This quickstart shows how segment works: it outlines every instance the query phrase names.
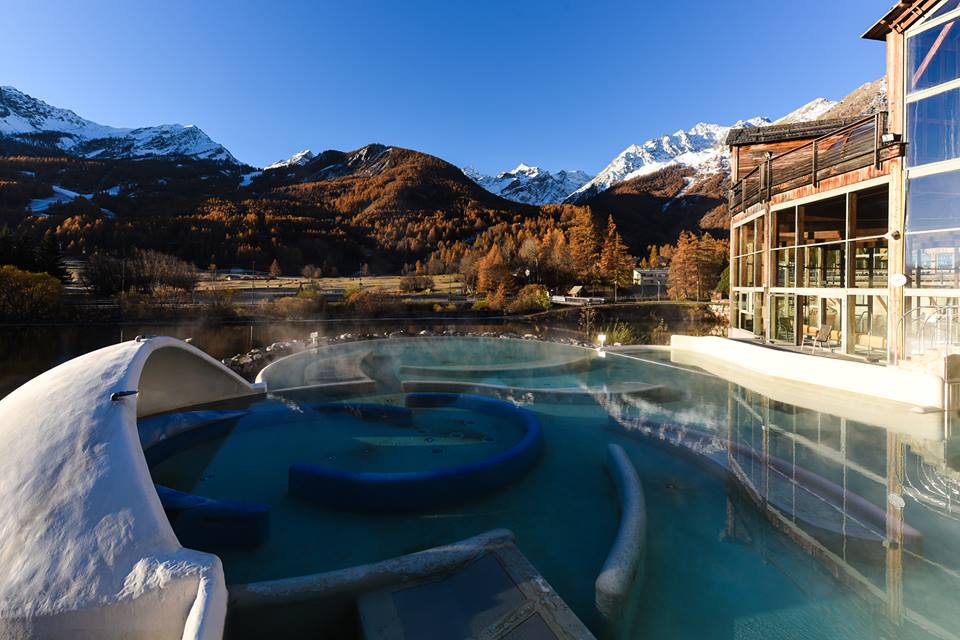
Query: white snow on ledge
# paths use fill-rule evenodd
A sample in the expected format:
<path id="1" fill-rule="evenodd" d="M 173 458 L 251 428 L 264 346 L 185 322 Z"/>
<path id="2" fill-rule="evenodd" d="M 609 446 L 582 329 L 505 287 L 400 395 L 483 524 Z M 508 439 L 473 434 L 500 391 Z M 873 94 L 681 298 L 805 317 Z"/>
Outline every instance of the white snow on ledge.
<path id="1" fill-rule="evenodd" d="M 214 555 L 185 549 L 180 545 L 161 507 L 139 442 L 136 416 L 255 393 L 247 382 L 196 348 L 170 337 L 120 343 L 79 357 L 36 377 L 0 401 L 0 566 L 0 637 L 194 638 L 209 639 L 222 637 L 227 596 L 221 561 Z M 140 393 L 111 401 L 111 393 L 138 389 Z"/>

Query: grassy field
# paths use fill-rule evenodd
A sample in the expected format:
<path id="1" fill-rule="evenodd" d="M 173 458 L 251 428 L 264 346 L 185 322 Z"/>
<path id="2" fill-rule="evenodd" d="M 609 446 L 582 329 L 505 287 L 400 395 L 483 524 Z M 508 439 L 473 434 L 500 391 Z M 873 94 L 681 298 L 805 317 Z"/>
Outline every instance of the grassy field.
<path id="1" fill-rule="evenodd" d="M 398 290 L 402 276 L 395 275 L 391 276 L 341 277 L 329 277 L 314 279 L 299 277 L 289 277 L 245 279 L 220 277 L 216 279 L 202 279 L 196 288 L 200 291 L 223 290 L 246 291 L 252 289 L 296 289 L 314 287 L 324 290 L 338 289 L 343 290 L 362 288 L 366 290 L 373 290 L 394 292 Z M 457 274 L 432 276 L 435 285 L 432 291 L 436 293 L 460 293 L 464 287 L 462 277 Z"/>

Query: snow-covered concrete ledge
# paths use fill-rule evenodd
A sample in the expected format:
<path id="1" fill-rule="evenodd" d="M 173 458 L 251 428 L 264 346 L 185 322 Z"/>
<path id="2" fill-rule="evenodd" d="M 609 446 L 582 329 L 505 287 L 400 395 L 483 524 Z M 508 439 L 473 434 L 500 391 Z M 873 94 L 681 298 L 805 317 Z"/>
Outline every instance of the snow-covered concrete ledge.
<path id="1" fill-rule="evenodd" d="M 621 446 L 612 443 L 608 447 L 608 467 L 618 493 L 620 504 L 620 523 L 616 537 L 595 584 L 595 599 L 598 610 L 607 618 L 615 619 L 622 610 L 635 580 L 643 577 L 643 561 L 646 550 L 646 530 L 647 518 L 644 492 L 638 475 L 628 456 Z"/>
<path id="2" fill-rule="evenodd" d="M 674 335 L 671 339 L 671 350 L 701 354 L 732 364 L 742 369 L 774 378 L 824 387 L 838 391 L 874 397 L 920 407 L 944 408 L 943 379 L 932 374 L 885 366 L 798 353 L 745 343 L 721 337 L 701 337 Z"/>
<path id="3" fill-rule="evenodd" d="M 424 550 L 378 562 L 321 573 L 246 584 L 231 585 L 229 592 L 231 610 L 240 610 L 315 602 L 329 598 L 344 597 L 354 598 L 362 593 L 398 583 L 408 583 L 427 577 L 447 573 L 466 565 L 487 552 L 514 543 L 514 533 L 506 529 L 495 529 L 476 536 L 447 545 Z"/>
<path id="4" fill-rule="evenodd" d="M 189 405 L 254 394 L 251 385 L 209 356 L 179 340 L 161 337 L 120 343 L 77 358 L 41 374 L 0 401 L 0 638 L 76 637 L 81 638 L 221 638 L 227 597 L 221 561 L 216 556 L 182 548 L 169 525 L 152 482 L 138 436 L 137 417 Z"/>

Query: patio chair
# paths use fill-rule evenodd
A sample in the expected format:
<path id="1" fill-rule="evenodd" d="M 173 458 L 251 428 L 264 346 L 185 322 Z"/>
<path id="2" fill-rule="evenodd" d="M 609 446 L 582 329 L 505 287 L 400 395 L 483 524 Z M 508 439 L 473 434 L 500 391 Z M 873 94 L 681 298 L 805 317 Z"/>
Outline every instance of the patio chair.
<path id="1" fill-rule="evenodd" d="M 831 339 L 832 327 L 828 324 L 822 324 L 815 335 L 805 335 L 801 345 L 801 349 L 806 346 L 810 346 L 812 351 L 818 348 L 822 349 L 829 348 L 831 354 L 836 346 Z"/>

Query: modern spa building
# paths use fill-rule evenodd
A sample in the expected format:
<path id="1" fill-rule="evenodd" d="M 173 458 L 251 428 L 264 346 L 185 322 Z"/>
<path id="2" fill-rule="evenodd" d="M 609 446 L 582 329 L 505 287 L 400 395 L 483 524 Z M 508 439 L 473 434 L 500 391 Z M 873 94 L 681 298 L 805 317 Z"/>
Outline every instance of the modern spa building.
<path id="1" fill-rule="evenodd" d="M 960 348 L 960 0 L 913 0 L 898 3 L 862 36 L 886 43 L 886 110 L 862 117 L 733 130 L 727 140 L 731 153 L 732 187 L 728 196 L 731 213 L 731 278 L 730 337 L 796 347 L 813 344 L 819 334 L 818 346 L 865 360 L 899 364 L 909 359 L 940 367 L 943 356 Z"/>

